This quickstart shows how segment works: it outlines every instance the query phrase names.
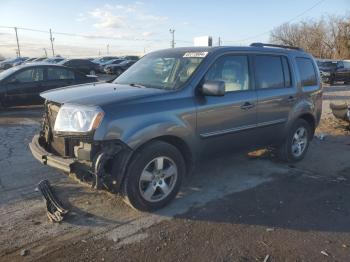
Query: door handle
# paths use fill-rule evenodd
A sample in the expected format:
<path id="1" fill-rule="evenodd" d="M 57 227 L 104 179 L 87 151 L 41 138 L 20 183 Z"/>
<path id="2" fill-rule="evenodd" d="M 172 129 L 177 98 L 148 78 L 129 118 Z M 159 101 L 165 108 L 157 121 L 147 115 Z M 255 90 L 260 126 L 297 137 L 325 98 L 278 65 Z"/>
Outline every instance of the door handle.
<path id="1" fill-rule="evenodd" d="M 239 107 L 243 110 L 248 110 L 254 107 L 255 105 L 249 102 L 245 102 L 244 104 Z"/>
<path id="2" fill-rule="evenodd" d="M 296 98 L 292 96 L 289 96 L 287 100 L 289 102 L 295 102 L 296 100 Z"/>

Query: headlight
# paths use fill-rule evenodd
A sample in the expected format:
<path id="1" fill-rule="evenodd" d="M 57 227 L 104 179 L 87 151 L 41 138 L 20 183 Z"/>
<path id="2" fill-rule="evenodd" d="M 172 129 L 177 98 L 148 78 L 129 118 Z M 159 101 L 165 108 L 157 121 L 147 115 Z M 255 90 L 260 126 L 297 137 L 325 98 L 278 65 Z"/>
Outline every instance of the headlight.
<path id="1" fill-rule="evenodd" d="M 76 105 L 68 104 L 64 104 L 60 109 L 57 116 L 54 127 L 54 131 L 61 132 L 70 132 L 83 133 L 88 132 L 94 130 L 99 126 L 103 119 L 104 113 L 99 107 L 93 107 Z"/>

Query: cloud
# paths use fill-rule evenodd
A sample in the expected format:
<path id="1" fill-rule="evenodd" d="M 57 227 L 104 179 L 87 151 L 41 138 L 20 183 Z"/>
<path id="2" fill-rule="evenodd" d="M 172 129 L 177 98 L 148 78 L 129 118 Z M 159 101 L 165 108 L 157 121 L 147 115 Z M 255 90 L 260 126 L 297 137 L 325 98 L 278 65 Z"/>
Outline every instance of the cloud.
<path id="1" fill-rule="evenodd" d="M 154 35 L 154 32 L 152 32 L 146 31 L 148 32 L 144 32 L 143 31 L 142 36 L 147 37 Z"/>
<path id="2" fill-rule="evenodd" d="M 143 2 L 135 2 L 135 3 L 126 5 L 118 4 L 115 5 L 107 4 L 101 7 L 93 9 L 86 14 L 86 16 L 82 15 L 78 15 L 77 20 L 81 20 L 88 16 L 92 20 L 95 27 L 101 29 L 120 29 L 137 30 L 139 31 L 134 33 L 142 34 L 142 31 L 149 31 L 147 28 L 159 26 L 159 23 L 165 22 L 169 18 L 165 16 L 158 16 L 147 12 Z"/>
<path id="3" fill-rule="evenodd" d="M 87 20 L 87 18 L 84 14 L 80 13 L 79 13 L 77 18 L 76 19 L 77 22 L 83 22 Z"/>
<path id="4" fill-rule="evenodd" d="M 125 18 L 121 16 L 115 15 L 110 11 L 106 9 L 103 9 L 97 8 L 94 10 L 89 12 L 90 16 L 96 20 L 97 21 L 94 25 L 95 27 L 100 28 L 121 28 L 125 26 Z"/>

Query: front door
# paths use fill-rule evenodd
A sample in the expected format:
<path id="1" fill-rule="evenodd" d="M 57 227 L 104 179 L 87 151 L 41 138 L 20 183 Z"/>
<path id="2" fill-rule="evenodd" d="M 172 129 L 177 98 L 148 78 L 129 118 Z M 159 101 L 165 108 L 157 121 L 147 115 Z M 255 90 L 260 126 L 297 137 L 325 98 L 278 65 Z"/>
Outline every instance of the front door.
<path id="1" fill-rule="evenodd" d="M 34 67 L 30 68 L 26 68 L 16 73 L 5 81 L 6 94 L 5 97 L 5 104 L 8 106 L 26 105 L 37 104 L 41 102 L 39 95 L 41 88 L 44 83 L 44 69 L 40 67 Z"/>
<path id="2" fill-rule="evenodd" d="M 216 96 L 204 96 L 199 94 L 197 98 L 197 132 L 203 146 L 202 151 L 205 155 L 206 151 L 210 152 L 221 151 L 225 149 L 238 149 L 254 143 L 254 131 L 256 124 L 256 106 L 257 100 L 256 93 L 252 88 L 249 69 L 249 57 L 245 55 L 224 55 L 216 60 L 216 61 L 209 69 L 202 82 L 207 81 L 224 81 L 226 91 L 224 96 L 214 97 Z"/>

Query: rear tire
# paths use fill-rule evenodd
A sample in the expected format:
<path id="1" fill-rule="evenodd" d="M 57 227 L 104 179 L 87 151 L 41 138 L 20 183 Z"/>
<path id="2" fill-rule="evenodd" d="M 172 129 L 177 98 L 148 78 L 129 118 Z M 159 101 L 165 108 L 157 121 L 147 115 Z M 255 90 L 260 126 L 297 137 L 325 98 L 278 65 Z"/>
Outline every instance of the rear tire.
<path id="1" fill-rule="evenodd" d="M 160 141 L 156 141 L 148 144 L 135 153 L 128 166 L 127 172 L 123 186 L 123 194 L 125 202 L 134 208 L 143 211 L 153 211 L 162 208 L 175 198 L 181 186 L 183 175 L 184 177 L 186 171 L 185 162 L 182 155 L 177 148 L 170 144 Z"/>
<path id="2" fill-rule="evenodd" d="M 288 133 L 283 144 L 278 148 L 277 153 L 278 158 L 283 161 L 288 162 L 297 162 L 302 160 L 305 156 L 307 152 L 312 136 L 312 129 L 309 123 L 302 119 L 297 119 Z"/>

